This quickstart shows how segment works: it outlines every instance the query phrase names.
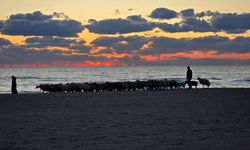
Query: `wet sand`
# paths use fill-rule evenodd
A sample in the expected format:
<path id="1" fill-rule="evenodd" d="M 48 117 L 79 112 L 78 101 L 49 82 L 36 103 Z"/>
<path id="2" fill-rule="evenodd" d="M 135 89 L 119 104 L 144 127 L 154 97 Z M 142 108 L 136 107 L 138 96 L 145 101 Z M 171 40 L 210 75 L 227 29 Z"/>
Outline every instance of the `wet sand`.
<path id="1" fill-rule="evenodd" d="M 97 93 L 57 94 L 31 94 L 9 95 L 0 95 L 0 150 L 45 150 L 49 149 L 56 150 L 74 150 L 103 149 L 132 150 L 136 149 L 141 150 L 189 149 L 196 150 L 238 150 L 249 149 L 250 145 L 250 89 L 199 89 L 197 90 L 181 90 L 165 91 L 143 92 L 119 92 Z"/>

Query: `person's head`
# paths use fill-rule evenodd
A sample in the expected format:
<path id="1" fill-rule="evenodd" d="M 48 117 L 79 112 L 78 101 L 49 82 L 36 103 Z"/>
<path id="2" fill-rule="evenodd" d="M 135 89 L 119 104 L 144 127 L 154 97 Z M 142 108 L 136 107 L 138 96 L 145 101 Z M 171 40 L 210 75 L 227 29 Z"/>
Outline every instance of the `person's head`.
<path id="1" fill-rule="evenodd" d="M 187 69 L 190 70 L 190 66 L 187 66 Z"/>
<path id="2" fill-rule="evenodd" d="M 15 76 L 11 76 L 12 78 L 12 80 L 16 80 L 16 77 Z"/>

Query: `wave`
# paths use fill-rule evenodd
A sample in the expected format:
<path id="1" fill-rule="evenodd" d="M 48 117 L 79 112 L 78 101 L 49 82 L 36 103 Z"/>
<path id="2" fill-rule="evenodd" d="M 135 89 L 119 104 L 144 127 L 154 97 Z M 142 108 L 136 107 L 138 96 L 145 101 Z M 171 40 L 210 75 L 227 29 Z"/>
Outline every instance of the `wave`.
<path id="1" fill-rule="evenodd" d="M 239 79 L 235 80 L 232 80 L 232 82 L 237 83 L 250 83 L 250 79 Z"/>
<path id="2" fill-rule="evenodd" d="M 222 80 L 222 78 L 213 77 L 211 78 L 208 79 L 215 80 Z"/>
<path id="3" fill-rule="evenodd" d="M 17 79 L 44 79 L 40 77 L 28 76 L 17 76 Z"/>

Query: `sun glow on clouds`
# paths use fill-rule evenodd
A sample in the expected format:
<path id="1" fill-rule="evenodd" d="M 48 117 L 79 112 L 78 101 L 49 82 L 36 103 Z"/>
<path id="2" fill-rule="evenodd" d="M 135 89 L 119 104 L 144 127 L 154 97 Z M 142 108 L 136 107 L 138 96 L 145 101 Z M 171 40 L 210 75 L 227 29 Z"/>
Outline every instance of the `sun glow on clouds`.
<path id="1" fill-rule="evenodd" d="M 205 51 L 207 52 L 201 51 L 193 51 L 190 53 L 179 52 L 170 54 L 151 55 L 140 56 L 146 61 L 160 61 L 173 60 L 177 57 L 187 58 L 194 59 L 208 59 L 206 58 L 213 59 L 234 59 L 249 60 L 250 58 L 250 53 L 243 53 L 245 54 L 237 53 L 231 53 L 217 54 L 219 53 L 215 50 L 211 50 L 209 51 Z"/>
<path id="2" fill-rule="evenodd" d="M 60 66 L 107 66 L 105 67 L 114 66 L 126 66 L 146 62 L 151 63 L 160 61 L 162 62 L 170 60 L 178 60 L 178 58 L 186 58 L 194 60 L 205 59 L 221 59 L 250 60 L 250 52 L 247 52 L 248 48 L 244 49 L 248 45 L 246 41 L 250 39 L 244 39 L 241 37 L 250 37 L 250 30 L 243 32 L 238 29 L 231 33 L 220 30 L 216 31 L 198 32 L 194 30 L 190 31 L 177 32 L 168 32 L 164 31 L 158 27 L 153 27 L 152 30 L 148 30 L 139 26 L 132 26 L 134 25 L 149 24 L 154 21 L 158 23 L 169 23 L 172 25 L 181 21 L 180 18 L 169 19 L 168 21 L 164 20 L 151 19 L 147 16 L 142 17 L 134 16 L 142 20 L 137 22 L 132 20 L 130 32 L 127 31 L 127 28 L 121 28 L 122 34 L 114 32 L 108 23 L 110 22 L 106 19 L 104 26 L 105 30 L 97 26 L 95 31 L 104 32 L 104 34 L 91 32 L 87 27 L 88 23 L 84 22 L 82 26 L 83 30 L 72 37 L 66 33 L 64 34 L 70 37 L 58 36 L 60 34 L 53 36 L 42 36 L 36 33 L 36 30 L 32 30 L 35 34 L 29 33 L 29 36 L 13 35 L 6 35 L 0 34 L 0 38 L 8 39 L 12 43 L 14 48 L 5 51 L 11 51 L 23 53 L 27 50 L 34 51 L 41 51 L 38 55 L 44 56 L 43 55 L 42 51 L 59 51 L 56 55 L 58 60 L 53 60 L 54 54 L 50 59 L 51 62 L 45 63 L 42 61 L 38 61 L 33 64 L 27 64 L 25 63 L 19 64 L 18 60 L 15 64 L 2 63 L 0 60 L 0 67 L 8 66 L 37 67 Z M 203 47 L 196 48 L 197 45 L 193 44 L 189 45 L 191 48 L 187 47 L 187 51 L 180 50 L 172 51 L 171 50 L 176 48 L 171 47 L 174 42 L 184 41 L 184 43 L 196 38 L 200 45 L 200 43 L 204 42 L 204 50 Z M 206 49 L 208 45 L 206 40 L 211 40 L 211 36 L 215 40 L 222 40 L 218 47 L 222 49 L 223 53 L 216 49 L 208 50 Z M 99 45 L 92 42 L 101 37 L 105 40 L 110 40 L 109 42 L 101 41 L 103 45 Z M 40 40 L 41 43 L 37 42 L 29 43 L 25 40 L 29 38 L 36 38 L 36 40 Z M 231 40 L 237 44 L 234 43 L 225 48 L 222 45 Z M 125 17 L 116 20 L 109 19 L 116 22 L 130 20 Z M 149 51 L 152 53 L 146 54 L 140 53 L 140 51 Z M 32 47 L 32 44 L 36 45 L 37 44 L 45 47 Z M 3 45 L 0 49 L 0 55 L 1 53 L 1 48 L 5 50 L 7 45 Z M 160 40 L 162 40 L 169 42 L 168 45 Z M 168 41 L 165 39 L 161 39 L 162 37 L 171 39 Z M 29 52 L 23 56 L 31 56 Z M 157 43 L 151 40 L 156 38 Z M 40 13 L 42 17 L 47 15 Z M 64 19 L 65 23 L 70 19 Z M 239 52 L 237 51 L 239 46 L 241 48 Z M 65 44 L 65 41 L 67 46 L 60 46 Z M 72 44 L 67 44 L 67 42 L 72 42 Z M 26 14 L 24 17 L 30 16 Z M 51 46 L 45 44 L 53 44 Z M 163 51 L 165 47 L 167 51 Z M 55 39 L 58 43 L 55 44 Z M 0 30 L 1 28 L 1 21 L 0 23 Z M 15 50 L 14 44 L 17 48 Z M 159 53 L 157 53 L 157 47 L 158 49 Z M 226 48 L 231 49 L 227 51 Z M 7 54 L 3 53 L 4 55 L 8 56 Z M 11 53 L 10 56 L 15 55 Z M 198 41 L 199 40 L 204 40 L 206 41 Z M 179 44 L 178 46 L 183 49 Z M 111 34 L 105 34 L 110 32 Z M 209 37 L 206 39 L 203 37 Z M 53 41 L 48 41 L 48 39 Z"/>

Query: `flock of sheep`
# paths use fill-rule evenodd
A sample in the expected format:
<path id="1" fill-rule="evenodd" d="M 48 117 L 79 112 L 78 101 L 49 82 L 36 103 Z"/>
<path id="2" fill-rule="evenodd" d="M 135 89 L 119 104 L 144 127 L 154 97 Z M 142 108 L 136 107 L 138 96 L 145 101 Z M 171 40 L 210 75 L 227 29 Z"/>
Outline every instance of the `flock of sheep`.
<path id="1" fill-rule="evenodd" d="M 37 86 L 36 88 L 41 88 L 39 89 L 43 92 L 50 93 L 66 93 L 87 92 L 98 92 L 119 91 L 146 91 L 159 90 L 176 89 L 180 89 L 185 88 L 187 82 L 178 82 L 175 80 L 169 80 L 166 79 L 162 80 L 155 80 L 139 81 L 139 80 L 132 82 L 129 81 L 125 82 L 113 82 L 97 83 L 95 82 L 91 83 L 85 82 L 87 83 L 77 83 L 57 84 L 42 84 Z M 200 84 L 204 86 L 205 85 L 209 88 L 210 84 L 209 80 L 205 79 L 197 78 L 199 80 Z M 198 84 L 199 83 L 195 81 L 191 81 L 190 83 L 193 87 L 197 88 Z"/>

